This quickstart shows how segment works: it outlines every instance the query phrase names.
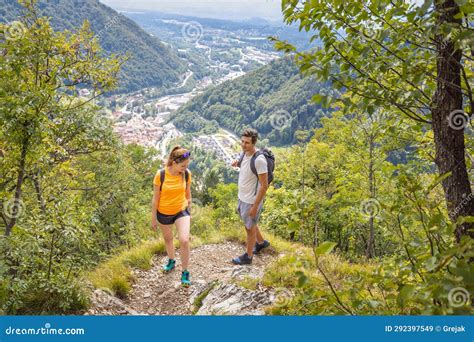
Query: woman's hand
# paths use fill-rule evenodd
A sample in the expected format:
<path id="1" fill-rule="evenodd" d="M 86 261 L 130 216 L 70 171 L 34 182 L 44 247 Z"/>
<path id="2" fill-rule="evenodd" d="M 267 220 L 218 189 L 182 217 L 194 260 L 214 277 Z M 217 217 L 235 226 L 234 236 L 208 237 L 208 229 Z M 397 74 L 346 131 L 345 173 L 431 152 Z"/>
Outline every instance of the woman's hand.
<path id="1" fill-rule="evenodd" d="M 155 218 L 151 220 L 153 221 L 152 222 L 151 227 L 153 231 L 157 231 L 158 225 L 157 219 Z"/>

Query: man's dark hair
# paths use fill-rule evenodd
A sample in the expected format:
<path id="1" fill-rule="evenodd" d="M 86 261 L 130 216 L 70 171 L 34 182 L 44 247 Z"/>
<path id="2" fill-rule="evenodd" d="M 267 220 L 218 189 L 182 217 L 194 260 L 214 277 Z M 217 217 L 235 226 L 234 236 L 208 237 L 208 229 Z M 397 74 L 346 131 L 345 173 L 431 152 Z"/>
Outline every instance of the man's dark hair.
<path id="1" fill-rule="evenodd" d="M 252 144 L 256 144 L 256 143 L 258 139 L 258 134 L 257 130 L 256 130 L 252 128 L 245 128 L 241 135 L 243 137 L 251 137 L 252 139 Z"/>

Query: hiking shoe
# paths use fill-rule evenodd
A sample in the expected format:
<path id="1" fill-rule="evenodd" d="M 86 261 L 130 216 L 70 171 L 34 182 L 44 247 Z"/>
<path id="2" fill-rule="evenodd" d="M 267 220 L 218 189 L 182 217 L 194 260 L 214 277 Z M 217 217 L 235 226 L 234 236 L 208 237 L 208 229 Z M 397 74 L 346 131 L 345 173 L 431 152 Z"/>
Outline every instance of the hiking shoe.
<path id="1" fill-rule="evenodd" d="M 175 268 L 176 261 L 173 259 L 168 259 L 168 263 L 167 264 L 162 266 L 162 269 L 163 273 L 167 273 L 171 271 Z"/>
<path id="2" fill-rule="evenodd" d="M 236 258 L 232 259 L 232 263 L 236 264 L 237 265 L 242 265 L 251 264 L 252 262 L 252 258 L 249 257 L 247 253 L 244 253 L 244 254 Z"/>
<path id="3" fill-rule="evenodd" d="M 181 283 L 183 287 L 189 287 L 191 284 L 190 279 L 190 275 L 189 271 L 185 270 L 186 271 L 182 271 L 181 279 Z"/>
<path id="4" fill-rule="evenodd" d="M 263 243 L 259 244 L 258 242 L 256 243 L 253 250 L 254 254 L 259 254 L 261 250 L 270 246 L 270 245 L 269 241 L 265 240 L 264 239 Z"/>

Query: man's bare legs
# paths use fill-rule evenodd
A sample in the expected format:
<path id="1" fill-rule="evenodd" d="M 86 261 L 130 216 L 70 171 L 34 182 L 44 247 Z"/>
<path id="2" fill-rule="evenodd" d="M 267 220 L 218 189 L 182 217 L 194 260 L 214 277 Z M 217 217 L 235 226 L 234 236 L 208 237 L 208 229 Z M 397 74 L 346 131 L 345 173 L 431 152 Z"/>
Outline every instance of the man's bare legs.
<path id="1" fill-rule="evenodd" d="M 260 244 L 262 244 L 264 241 L 264 239 L 258 226 L 257 224 L 256 226 L 256 241 Z"/>
<path id="2" fill-rule="evenodd" d="M 246 248 L 248 256 L 251 257 L 254 255 L 253 250 L 256 242 L 260 243 L 261 245 L 264 241 L 263 237 L 259 228 L 257 224 L 250 229 L 246 229 L 247 237 L 247 241 Z"/>

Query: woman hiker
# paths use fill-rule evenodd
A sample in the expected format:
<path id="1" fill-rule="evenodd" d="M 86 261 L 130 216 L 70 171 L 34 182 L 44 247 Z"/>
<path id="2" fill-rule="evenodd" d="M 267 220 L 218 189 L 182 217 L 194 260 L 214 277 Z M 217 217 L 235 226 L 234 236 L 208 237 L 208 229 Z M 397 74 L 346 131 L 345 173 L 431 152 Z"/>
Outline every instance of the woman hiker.
<path id="1" fill-rule="evenodd" d="M 187 168 L 190 161 L 190 151 L 177 145 L 172 150 L 170 154 L 165 167 L 157 172 L 154 178 L 154 189 L 152 203 L 152 229 L 156 231 L 159 225 L 164 238 L 168 260 L 167 264 L 162 266 L 163 272 L 167 273 L 173 270 L 176 265 L 172 226 L 174 224 L 176 227 L 180 244 L 180 252 L 182 272 L 181 279 L 182 286 L 187 287 L 191 284 L 188 268 L 190 252 L 190 232 L 191 192 L 190 188 L 191 182 L 191 173 Z"/>

